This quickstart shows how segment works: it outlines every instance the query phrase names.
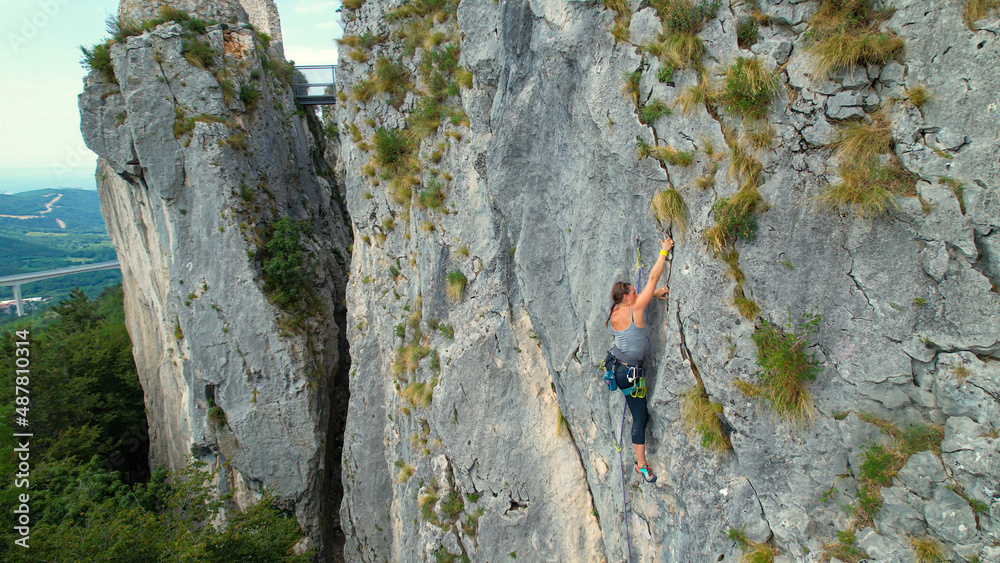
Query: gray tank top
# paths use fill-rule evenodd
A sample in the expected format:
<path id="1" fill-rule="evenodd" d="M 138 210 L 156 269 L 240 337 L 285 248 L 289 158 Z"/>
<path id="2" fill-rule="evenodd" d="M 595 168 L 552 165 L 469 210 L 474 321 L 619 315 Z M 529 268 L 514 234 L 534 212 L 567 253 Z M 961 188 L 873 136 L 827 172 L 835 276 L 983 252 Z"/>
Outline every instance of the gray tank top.
<path id="1" fill-rule="evenodd" d="M 614 344 L 620 351 L 636 359 L 644 359 L 648 345 L 648 341 L 647 337 L 648 327 L 639 327 L 635 325 L 633 313 L 630 309 L 630 324 L 626 329 L 619 331 L 612 328 L 614 335 Z"/>

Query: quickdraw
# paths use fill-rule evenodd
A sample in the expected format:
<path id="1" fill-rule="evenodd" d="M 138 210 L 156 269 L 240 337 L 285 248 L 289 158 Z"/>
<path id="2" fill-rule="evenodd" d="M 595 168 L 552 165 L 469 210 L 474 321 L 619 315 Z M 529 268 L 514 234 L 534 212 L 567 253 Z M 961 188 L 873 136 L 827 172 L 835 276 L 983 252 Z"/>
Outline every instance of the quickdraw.
<path id="1" fill-rule="evenodd" d="M 645 377 L 643 376 L 637 376 L 636 373 L 641 368 L 629 367 L 629 373 L 628 380 L 633 383 L 629 395 L 635 398 L 644 398 L 646 394 Z"/>

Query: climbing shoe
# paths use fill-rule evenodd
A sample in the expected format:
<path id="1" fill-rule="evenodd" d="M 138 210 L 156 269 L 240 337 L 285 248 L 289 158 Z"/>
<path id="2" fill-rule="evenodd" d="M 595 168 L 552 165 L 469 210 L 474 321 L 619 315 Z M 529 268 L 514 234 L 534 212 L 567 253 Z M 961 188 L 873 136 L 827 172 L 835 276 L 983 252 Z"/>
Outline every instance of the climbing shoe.
<path id="1" fill-rule="evenodd" d="M 641 468 L 636 465 L 635 468 L 636 470 L 642 477 L 646 482 L 651 483 L 655 482 L 657 478 L 648 464 L 646 466 Z"/>

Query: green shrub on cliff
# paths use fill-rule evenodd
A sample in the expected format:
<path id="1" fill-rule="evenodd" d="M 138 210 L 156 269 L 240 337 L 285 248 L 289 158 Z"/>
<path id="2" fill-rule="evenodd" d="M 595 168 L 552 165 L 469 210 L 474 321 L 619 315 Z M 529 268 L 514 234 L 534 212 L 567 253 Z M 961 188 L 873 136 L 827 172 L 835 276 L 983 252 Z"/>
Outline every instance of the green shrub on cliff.
<path id="1" fill-rule="evenodd" d="M 262 267 L 265 284 L 264 288 L 270 299 L 283 310 L 297 316 L 311 313 L 317 302 L 314 290 L 309 280 L 313 272 L 308 263 L 309 254 L 302 241 L 306 225 L 305 221 L 297 221 L 289 217 L 283 217 L 267 230 L 264 243 L 258 254 Z"/>
<path id="2" fill-rule="evenodd" d="M 109 17 L 106 23 L 108 32 L 115 42 L 124 42 L 130 37 L 139 35 L 164 23 L 173 22 L 180 24 L 186 35 L 203 35 L 209 26 L 216 25 L 217 21 L 207 21 L 191 16 L 185 11 L 166 6 L 161 6 L 158 18 L 137 22 L 127 18 L 115 17 Z"/>
<path id="3" fill-rule="evenodd" d="M 753 57 L 747 58 L 739 57 L 728 70 L 722 99 L 727 111 L 748 119 L 760 119 L 764 117 L 768 106 L 771 99 L 777 91 L 780 83 L 777 73 L 766 69 L 760 59 Z"/>
<path id="4" fill-rule="evenodd" d="M 182 53 L 186 61 L 193 66 L 203 69 L 208 69 L 213 65 L 214 59 L 217 53 L 211 46 L 197 38 L 182 38 Z"/>
<path id="5" fill-rule="evenodd" d="M 778 550 L 773 546 L 768 543 L 758 543 L 747 538 L 742 527 L 739 531 L 731 527 L 723 533 L 726 537 L 738 544 L 743 552 L 742 563 L 772 563 L 775 556 L 779 554 Z"/>
<path id="6" fill-rule="evenodd" d="M 114 73 L 114 68 L 112 64 L 110 50 L 111 42 L 96 45 L 91 49 L 82 46 L 80 47 L 83 57 L 81 61 L 81 65 L 88 70 L 95 70 L 99 72 L 103 79 L 109 82 L 117 83 L 117 79 Z"/>
<path id="7" fill-rule="evenodd" d="M 738 192 L 731 197 L 718 199 L 713 205 L 712 210 L 716 223 L 704 232 L 703 236 L 709 248 L 714 252 L 720 252 L 738 238 L 747 241 L 753 240 L 757 229 L 757 223 L 753 214 L 762 203 L 762 198 L 755 189 L 746 189 Z"/>
<path id="8" fill-rule="evenodd" d="M 856 515 L 861 523 L 870 523 L 881 508 L 880 488 L 891 486 L 893 479 L 912 455 L 922 451 L 930 451 L 940 456 L 944 430 L 940 426 L 924 424 L 913 424 L 904 429 L 900 429 L 889 421 L 867 413 L 859 413 L 859 418 L 878 427 L 889 439 L 887 444 L 879 443 L 868 444 L 863 451 L 864 460 L 856 474 L 858 482 L 858 507 Z"/>
<path id="9" fill-rule="evenodd" d="M 815 379 L 820 370 L 813 355 L 807 352 L 808 337 L 816 331 L 821 317 L 806 313 L 796 332 L 764 320 L 752 335 L 757 347 L 757 363 L 761 370 L 756 384 L 735 380 L 735 386 L 749 396 L 762 398 L 768 401 L 774 413 L 787 422 L 798 423 L 812 419 L 814 408 L 812 399 L 805 385 Z"/>
<path id="10" fill-rule="evenodd" d="M 420 179 L 413 174 L 419 172 L 419 164 L 415 156 L 418 143 L 410 131 L 390 128 L 381 127 L 376 130 L 373 140 L 375 147 L 375 153 L 373 160 L 378 169 L 378 174 L 381 179 L 388 182 L 388 190 L 394 201 L 407 207 L 410 205 L 413 187 L 420 185 Z"/>

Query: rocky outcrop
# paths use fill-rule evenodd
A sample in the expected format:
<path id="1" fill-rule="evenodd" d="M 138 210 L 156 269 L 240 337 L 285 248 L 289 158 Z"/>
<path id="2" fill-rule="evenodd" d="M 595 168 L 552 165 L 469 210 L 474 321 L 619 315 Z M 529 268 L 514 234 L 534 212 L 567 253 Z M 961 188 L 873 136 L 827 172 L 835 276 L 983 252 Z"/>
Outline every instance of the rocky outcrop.
<path id="1" fill-rule="evenodd" d="M 118 18 L 138 22 L 148 21 L 160 16 L 162 8 L 168 7 L 211 20 L 230 21 L 252 25 L 259 31 L 265 33 L 274 41 L 280 44 L 282 38 L 279 15 L 276 6 L 272 0 L 159 0 L 153 3 L 146 0 L 122 0 L 119 5 Z"/>
<path id="2" fill-rule="evenodd" d="M 808 343 L 821 372 L 808 387 L 815 408 L 810 424 L 788 425 L 733 384 L 757 380 L 756 321 L 740 314 L 731 299 L 736 285 L 728 265 L 704 248 L 703 235 L 717 223 L 718 202 L 741 189 L 731 146 L 747 125 L 720 106 L 682 111 L 679 98 L 700 82 L 699 72 L 679 68 L 663 83 L 656 76 L 666 63 L 638 47 L 663 31 L 655 11 L 632 2 L 623 42 L 612 39 L 616 13 L 590 2 L 500 2 L 465 0 L 441 16 L 393 1 L 369 0 L 346 16 L 346 36 L 369 39 L 342 46 L 339 88 L 346 98 L 338 116 L 355 242 L 348 290 L 352 397 L 346 433 L 343 514 L 348 560 L 423 560 L 446 553 L 476 560 L 621 560 L 630 549 L 635 560 L 706 561 L 739 559 L 741 548 L 724 533 L 739 529 L 750 541 L 773 544 L 789 561 L 819 561 L 847 529 L 856 534 L 849 546 L 883 562 L 913 560 L 912 538 L 930 537 L 953 560 L 995 559 L 1000 500 L 997 456 L 1000 311 L 997 244 L 1000 216 L 992 76 L 998 60 L 995 16 L 968 29 L 955 3 L 900 0 L 884 27 L 902 36 L 906 48 L 892 61 L 819 75 L 804 34 L 817 2 L 761 0 L 759 38 L 745 50 L 737 44 L 737 23 L 751 14 L 749 4 L 721 5 L 700 31 L 708 80 L 720 83 L 737 57 L 757 56 L 782 82 L 767 111 L 774 138 L 754 157 L 761 165 L 756 238 L 736 242 L 741 293 L 761 307 L 761 318 L 796 329 L 803 313 L 820 316 Z M 661 480 L 651 487 L 632 478 L 625 488 L 632 545 L 627 545 L 615 448 L 623 399 L 602 389 L 596 371 L 611 341 L 604 324 L 611 282 L 635 277 L 633 240 L 641 236 L 643 256 L 653 255 L 660 229 L 649 208 L 652 196 L 671 187 L 681 191 L 689 222 L 668 269 L 670 304 L 654 304 L 648 452 Z M 896 157 L 913 177 L 911 195 L 895 198 L 897 207 L 875 220 L 819 207 L 815 196 L 840 179 L 831 145 L 846 120 L 869 119 L 879 107 L 889 118 Z M 940 451 L 914 454 L 875 494 L 880 505 L 869 523 L 853 517 L 872 445 L 893 446 L 891 431 L 917 423 L 941 428 Z M 715 455 L 683 431 L 683 396 L 697 383 L 718 404 L 733 452 Z M 413 153 L 420 166 L 399 173 L 379 150 L 386 131 L 405 128 L 425 138 Z M 471 84 L 432 95 L 443 51 L 460 44 L 462 66 L 474 75 Z M 690 152 L 690 165 L 637 157 L 636 142 Z M 404 93 L 375 82 L 394 63 L 414 85 Z M 659 98 L 674 111 L 641 123 L 636 108 Z M 427 134 L 428 95 L 446 107 L 442 126 Z M 460 300 L 447 298 L 448 277 L 467 280 Z M 905 100 L 922 85 L 933 97 L 919 108 Z M 443 206 L 430 196 L 444 190 Z"/>
<path id="3" fill-rule="evenodd" d="M 260 9 L 277 16 L 272 2 L 232 2 L 175 2 L 209 24 L 203 30 L 185 21 L 168 21 L 109 45 L 111 73 L 91 72 L 80 97 L 81 127 L 88 146 L 99 154 L 99 193 L 108 229 L 122 265 L 126 315 L 149 417 L 151 463 L 177 470 L 195 459 L 218 471 L 220 492 L 234 492 L 232 509 L 243 509 L 267 492 L 298 516 L 311 542 L 323 556 L 340 551 L 335 513 L 339 504 L 339 443 L 346 404 L 347 346 L 344 331 L 345 253 L 351 239 L 339 189 L 323 160 L 325 142 L 315 119 L 296 108 L 289 81 L 293 72 L 273 45 L 249 24 Z M 122 3 L 121 15 L 137 21 L 158 13 L 158 3 Z"/>

